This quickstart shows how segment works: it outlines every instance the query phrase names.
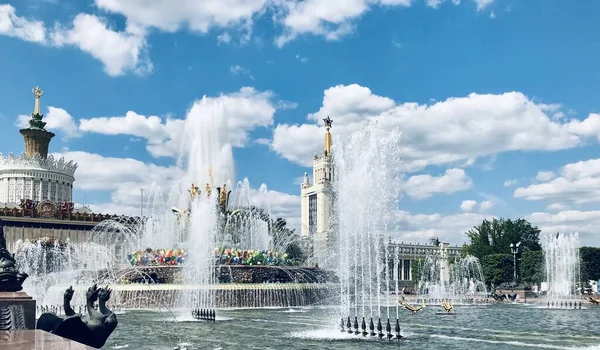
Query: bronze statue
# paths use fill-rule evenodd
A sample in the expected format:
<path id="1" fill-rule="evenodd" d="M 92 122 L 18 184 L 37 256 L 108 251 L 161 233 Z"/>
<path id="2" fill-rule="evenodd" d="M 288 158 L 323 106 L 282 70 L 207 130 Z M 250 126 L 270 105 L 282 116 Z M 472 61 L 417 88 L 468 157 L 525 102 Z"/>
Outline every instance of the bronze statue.
<path id="1" fill-rule="evenodd" d="M 96 284 L 87 289 L 86 300 L 87 315 L 75 314 L 70 304 L 73 294 L 72 286 L 64 292 L 64 306 L 66 317 L 62 318 L 52 313 L 45 313 L 40 316 L 37 323 L 37 328 L 86 345 L 97 348 L 101 348 L 115 329 L 118 323 L 116 316 L 111 310 L 107 308 L 106 303 L 110 298 L 112 290 L 107 287 L 98 289 Z M 98 301 L 99 310 L 94 309 L 94 303 Z"/>
<path id="2" fill-rule="evenodd" d="M 17 292 L 22 290 L 22 284 L 28 276 L 27 274 L 18 272 L 16 265 L 16 261 L 13 255 L 6 249 L 6 240 L 5 238 L 2 224 L 0 224 L 0 292 Z"/>

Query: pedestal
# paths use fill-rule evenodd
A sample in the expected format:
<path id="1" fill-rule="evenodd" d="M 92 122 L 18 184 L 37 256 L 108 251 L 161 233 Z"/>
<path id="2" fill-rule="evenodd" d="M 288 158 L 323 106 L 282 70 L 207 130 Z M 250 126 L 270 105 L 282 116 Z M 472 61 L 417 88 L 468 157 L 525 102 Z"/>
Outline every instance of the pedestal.
<path id="1" fill-rule="evenodd" d="M 22 331 L 0 331 L 0 349 L 21 350 L 32 350 L 36 349 L 53 350 L 90 350 L 95 349 L 68 339 L 63 338 L 47 332 L 39 330 L 26 330 Z"/>
<path id="2" fill-rule="evenodd" d="M 23 330 L 27 329 L 34 330 L 36 321 L 36 301 L 25 292 L 19 291 L 21 292 L 0 292 L 0 330 Z"/>

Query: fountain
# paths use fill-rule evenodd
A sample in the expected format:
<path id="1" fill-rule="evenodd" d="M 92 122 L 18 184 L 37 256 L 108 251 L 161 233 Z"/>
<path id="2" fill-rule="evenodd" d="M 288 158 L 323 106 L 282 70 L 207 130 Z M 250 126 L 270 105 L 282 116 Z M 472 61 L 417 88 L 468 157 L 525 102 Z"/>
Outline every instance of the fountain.
<path id="1" fill-rule="evenodd" d="M 339 317 L 349 333 L 361 334 L 358 320 L 362 320 L 362 334 L 374 336 L 374 325 L 377 324 L 377 337 L 383 338 L 383 324 L 385 324 L 388 339 L 392 338 L 391 325 L 396 319 L 397 339 L 400 339 L 398 289 L 398 275 L 393 273 L 393 265 L 385 263 L 393 261 L 391 252 L 384 240 L 389 234 L 395 232 L 396 211 L 401 187 L 399 147 L 401 134 L 398 130 L 387 130 L 377 123 L 370 123 L 365 127 L 354 132 L 345 140 L 336 140 L 333 152 L 335 169 L 333 216 L 334 220 L 335 233 L 328 263 L 335 267 L 340 278 L 340 312 Z M 326 126 L 331 127 L 330 120 L 326 119 Z M 370 333 L 365 330 L 368 321 Z M 339 248 L 339 254 L 334 253 Z"/>
<path id="2" fill-rule="evenodd" d="M 454 304 L 467 303 L 472 303 L 485 298 L 487 293 L 482 269 L 478 259 L 472 256 L 466 256 L 462 258 L 457 258 L 452 262 L 449 261 L 445 248 L 441 247 L 436 253 L 428 255 L 421 265 L 421 276 L 417 288 L 419 296 L 436 304 L 444 300 L 448 301 Z"/>
<path id="3" fill-rule="evenodd" d="M 576 286 L 579 281 L 580 275 L 579 252 L 579 233 L 563 234 L 542 235 L 541 241 L 542 249 L 544 253 L 546 275 L 548 286 L 547 303 L 548 307 L 572 307 L 573 303 L 576 298 L 575 293 Z"/>
<path id="4" fill-rule="evenodd" d="M 72 304 L 76 307 L 85 307 L 87 286 L 93 283 L 110 284 L 114 291 L 111 300 L 113 307 L 143 308 L 166 307 L 179 307 L 213 315 L 216 307 L 306 306 L 324 299 L 329 300 L 331 274 L 319 269 L 299 266 L 244 266 L 226 265 L 216 265 L 223 260 L 216 252 L 214 248 L 260 251 L 259 255 L 272 259 L 270 251 L 284 253 L 290 244 L 298 244 L 299 237 L 284 230 L 279 234 L 278 221 L 271 220 L 267 186 L 263 185 L 256 191 L 251 188 L 248 179 L 241 180 L 231 192 L 234 172 L 232 149 L 229 141 L 221 104 L 204 98 L 192 106 L 185 121 L 184 132 L 176 174 L 180 178 L 169 187 L 153 185 L 146 199 L 143 218 L 121 218 L 102 222 L 93 229 L 88 240 L 82 243 L 62 242 L 43 240 L 20 242 L 16 254 L 25 271 L 32 276 L 25 288 L 40 299 L 42 305 L 48 307 L 61 304 L 63 291 L 75 280 Z M 151 249 L 155 252 L 163 248 L 180 252 L 175 264 L 167 266 L 131 266 L 131 253 Z M 234 209 L 228 210 L 231 203 Z"/>

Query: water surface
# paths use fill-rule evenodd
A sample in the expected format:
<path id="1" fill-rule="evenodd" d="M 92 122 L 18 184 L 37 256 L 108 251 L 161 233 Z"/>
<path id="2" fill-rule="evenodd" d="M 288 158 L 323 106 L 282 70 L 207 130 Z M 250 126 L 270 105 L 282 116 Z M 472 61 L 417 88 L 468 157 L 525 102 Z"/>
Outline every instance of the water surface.
<path id="1" fill-rule="evenodd" d="M 399 312 L 404 339 L 400 342 L 366 338 L 341 332 L 337 321 L 331 318 L 339 310 L 326 308 L 218 310 L 218 322 L 212 323 L 193 320 L 190 315 L 170 312 L 142 311 L 129 311 L 119 315 L 119 325 L 103 349 L 171 349 L 178 344 L 190 349 L 258 349 L 262 350 L 301 349 L 354 349 L 358 350 L 381 349 L 512 349 L 600 349 L 600 306 L 579 310 L 561 310 L 518 304 L 497 304 L 486 306 L 455 306 L 455 316 L 435 315 L 442 311 L 441 307 L 430 306 L 414 315 L 404 310 Z M 395 322 L 396 310 L 392 309 L 391 317 Z M 387 319 L 387 308 L 381 314 Z"/>

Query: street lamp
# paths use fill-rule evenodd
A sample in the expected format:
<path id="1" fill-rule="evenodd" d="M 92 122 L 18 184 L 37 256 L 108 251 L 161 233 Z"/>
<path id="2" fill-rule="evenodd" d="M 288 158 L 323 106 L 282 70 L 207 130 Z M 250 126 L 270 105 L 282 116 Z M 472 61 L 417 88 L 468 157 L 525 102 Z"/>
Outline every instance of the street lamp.
<path id="1" fill-rule="evenodd" d="M 516 270 L 517 259 L 516 257 L 518 253 L 521 242 L 518 242 L 516 245 L 512 243 L 510 245 L 511 252 L 513 255 L 513 278 L 515 285 L 517 281 L 517 268 Z"/>

